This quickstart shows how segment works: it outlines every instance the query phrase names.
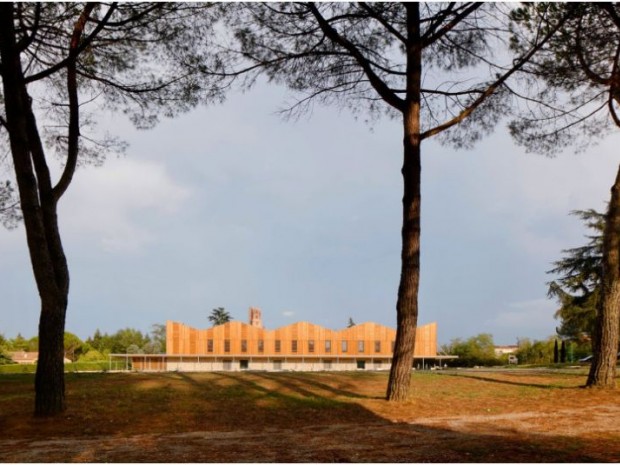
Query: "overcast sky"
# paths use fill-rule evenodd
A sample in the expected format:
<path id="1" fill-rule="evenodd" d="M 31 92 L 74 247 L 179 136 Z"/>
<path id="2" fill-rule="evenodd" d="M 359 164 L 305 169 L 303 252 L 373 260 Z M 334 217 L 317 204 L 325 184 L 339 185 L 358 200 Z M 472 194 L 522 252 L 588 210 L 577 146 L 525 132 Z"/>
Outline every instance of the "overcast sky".
<path id="1" fill-rule="evenodd" d="M 247 321 L 249 306 L 262 308 L 264 326 L 274 328 L 298 321 L 308 321 L 335 329 L 346 327 L 349 316 L 359 323 L 371 320 L 395 328 L 395 307 L 400 268 L 402 127 L 399 121 L 381 120 L 372 126 L 332 107 L 316 107 L 313 114 L 296 122 L 286 122 L 275 112 L 286 96 L 283 89 L 260 84 L 247 94 L 230 94 L 225 104 L 199 109 L 148 131 L 137 131 L 118 115 L 104 125 L 130 143 L 125 157 L 109 159 L 103 167 L 80 168 L 59 207 L 60 225 L 72 277 L 66 329 L 85 339 L 97 329 L 110 333 L 127 326 L 149 332 L 151 325 L 171 319 L 202 329 L 208 326 L 207 316 L 214 307 L 225 307 L 236 320 Z M 565 248 L 583 245 L 585 230 L 578 219 L 568 215 L 572 209 L 604 208 L 618 166 L 618 137 L 610 137 L 584 154 L 565 153 L 553 159 L 527 153 L 512 143 L 502 126 L 470 151 L 457 151 L 428 140 L 423 143 L 422 251 L 419 324 L 437 321 L 439 343 L 491 332 L 497 344 L 515 344 L 518 337 L 544 338 L 555 333 L 554 303 L 546 298 L 547 271 Z M 39 303 L 26 246 L 24 228 L 11 231 L 0 229 L 0 292 L 2 303 L 0 333 L 8 337 L 37 334 Z"/>

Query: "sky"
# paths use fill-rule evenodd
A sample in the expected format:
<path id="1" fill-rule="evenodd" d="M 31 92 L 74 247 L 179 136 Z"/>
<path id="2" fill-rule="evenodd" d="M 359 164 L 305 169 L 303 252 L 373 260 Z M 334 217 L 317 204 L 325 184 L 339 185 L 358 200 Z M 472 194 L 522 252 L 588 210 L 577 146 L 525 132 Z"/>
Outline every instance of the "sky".
<path id="1" fill-rule="evenodd" d="M 120 115 L 103 118 L 102 126 L 130 143 L 125 156 L 109 158 L 102 167 L 82 166 L 59 206 L 59 221 L 71 275 L 66 329 L 85 339 L 97 329 L 110 333 L 128 327 L 148 332 L 153 324 L 174 320 L 199 328 L 209 327 L 208 316 L 212 308 L 223 307 L 237 320 L 247 322 L 249 306 L 261 308 L 265 327 L 272 329 L 298 321 L 307 321 L 334 329 L 345 328 L 350 317 L 357 323 L 369 321 L 396 327 L 396 298 L 400 273 L 402 177 L 402 127 L 398 120 L 383 119 L 369 124 L 333 107 L 315 107 L 312 113 L 296 121 L 285 121 L 277 112 L 287 96 L 283 89 L 260 83 L 249 92 L 230 94 L 224 104 L 198 108 L 173 120 L 164 120 L 152 130 L 136 130 Z M 586 231 L 578 218 L 568 215 L 572 209 L 604 209 L 617 170 L 619 138 L 613 135 L 581 154 L 563 153 L 554 158 L 529 153 L 514 144 L 501 123 L 494 133 L 466 152 L 425 140 L 422 149 L 422 232 L 419 324 L 437 322 L 439 343 L 491 332 L 496 344 L 515 344 L 518 338 L 542 339 L 554 334 L 558 322 L 553 317 L 557 304 L 546 298 L 548 271 L 564 249 L 583 245 Z M 27 251 L 24 228 L 9 231 L 0 228 L 0 333 L 7 337 L 31 337 L 37 334 L 39 303 Z"/>

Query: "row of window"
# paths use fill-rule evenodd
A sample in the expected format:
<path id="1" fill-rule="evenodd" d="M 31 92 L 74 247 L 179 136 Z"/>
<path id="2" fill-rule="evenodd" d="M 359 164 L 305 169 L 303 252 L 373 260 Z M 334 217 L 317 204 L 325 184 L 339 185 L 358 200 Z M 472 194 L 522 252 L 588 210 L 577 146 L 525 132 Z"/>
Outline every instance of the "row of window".
<path id="1" fill-rule="evenodd" d="M 249 360 L 239 360 L 239 367 L 241 370 L 245 370 L 249 369 Z M 366 361 L 362 360 L 356 360 L 356 368 L 362 370 L 366 369 Z M 282 361 L 277 360 L 272 362 L 272 366 L 274 370 L 282 370 Z M 326 359 L 323 363 L 323 370 L 332 370 L 332 361 Z M 224 370 L 232 370 L 233 366 L 231 361 L 224 361 L 223 366 Z M 382 368 L 382 362 L 377 360 L 373 362 L 373 369 L 377 370 Z"/>
<path id="2" fill-rule="evenodd" d="M 332 340 L 324 340 L 324 353 L 331 353 L 332 349 Z M 357 343 L 357 353 L 365 353 L 365 341 L 359 340 Z M 308 340 L 307 345 L 308 353 L 315 353 L 315 340 Z M 341 353 L 347 353 L 349 349 L 349 345 L 347 340 L 341 340 Z M 274 349 L 275 353 L 280 353 L 282 350 L 282 340 L 275 340 Z M 213 339 L 207 339 L 207 353 L 213 353 L 214 349 L 214 343 Z M 299 344 L 297 340 L 291 340 L 291 353 L 297 353 Z M 257 349 L 260 354 L 264 352 L 264 340 L 257 340 Z M 245 340 L 241 340 L 241 352 L 244 353 L 248 351 L 248 341 L 244 339 Z M 227 339 L 224 342 L 224 352 L 229 353 L 231 350 L 231 341 Z M 375 353 L 381 353 L 381 341 L 374 341 L 374 349 Z M 394 351 L 394 340 L 391 343 L 391 350 Z"/>

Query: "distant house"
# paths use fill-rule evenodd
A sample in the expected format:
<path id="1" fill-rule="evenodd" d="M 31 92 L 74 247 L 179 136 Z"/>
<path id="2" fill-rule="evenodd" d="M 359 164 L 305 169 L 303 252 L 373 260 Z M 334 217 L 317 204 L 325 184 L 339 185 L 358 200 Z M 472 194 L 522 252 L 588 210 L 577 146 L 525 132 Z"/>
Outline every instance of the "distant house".
<path id="1" fill-rule="evenodd" d="M 518 349 L 518 345 L 504 345 L 500 346 L 494 346 L 495 357 L 499 357 L 508 354 L 512 354 L 516 353 Z"/>
<path id="2" fill-rule="evenodd" d="M 9 356 L 14 363 L 21 364 L 36 364 L 38 360 L 39 352 L 34 352 L 18 351 L 16 352 L 9 352 Z M 69 363 L 72 361 L 65 357 L 63 361 L 65 363 Z"/>

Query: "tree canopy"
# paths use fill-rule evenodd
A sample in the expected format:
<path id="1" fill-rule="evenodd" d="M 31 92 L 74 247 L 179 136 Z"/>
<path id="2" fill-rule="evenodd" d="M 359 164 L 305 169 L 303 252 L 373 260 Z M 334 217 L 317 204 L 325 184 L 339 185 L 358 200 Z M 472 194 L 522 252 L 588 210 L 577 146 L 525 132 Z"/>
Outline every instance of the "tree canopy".
<path id="1" fill-rule="evenodd" d="M 563 250 L 563 258 L 553 263 L 554 268 L 547 272 L 559 277 L 548 283 L 548 296 L 556 299 L 560 305 L 554 317 L 561 320 L 561 324 L 557 329 L 557 334 L 576 343 L 585 340 L 591 340 L 594 332 L 597 309 L 600 303 L 600 293 L 601 289 L 603 232 L 605 221 L 605 215 L 591 209 L 583 211 L 573 211 L 572 214 L 580 218 L 593 233 L 587 235 L 588 243 L 584 246 Z"/>
<path id="2" fill-rule="evenodd" d="M 212 310 L 207 319 L 215 326 L 219 325 L 224 324 L 232 320 L 230 313 L 223 307 L 217 307 Z"/>

